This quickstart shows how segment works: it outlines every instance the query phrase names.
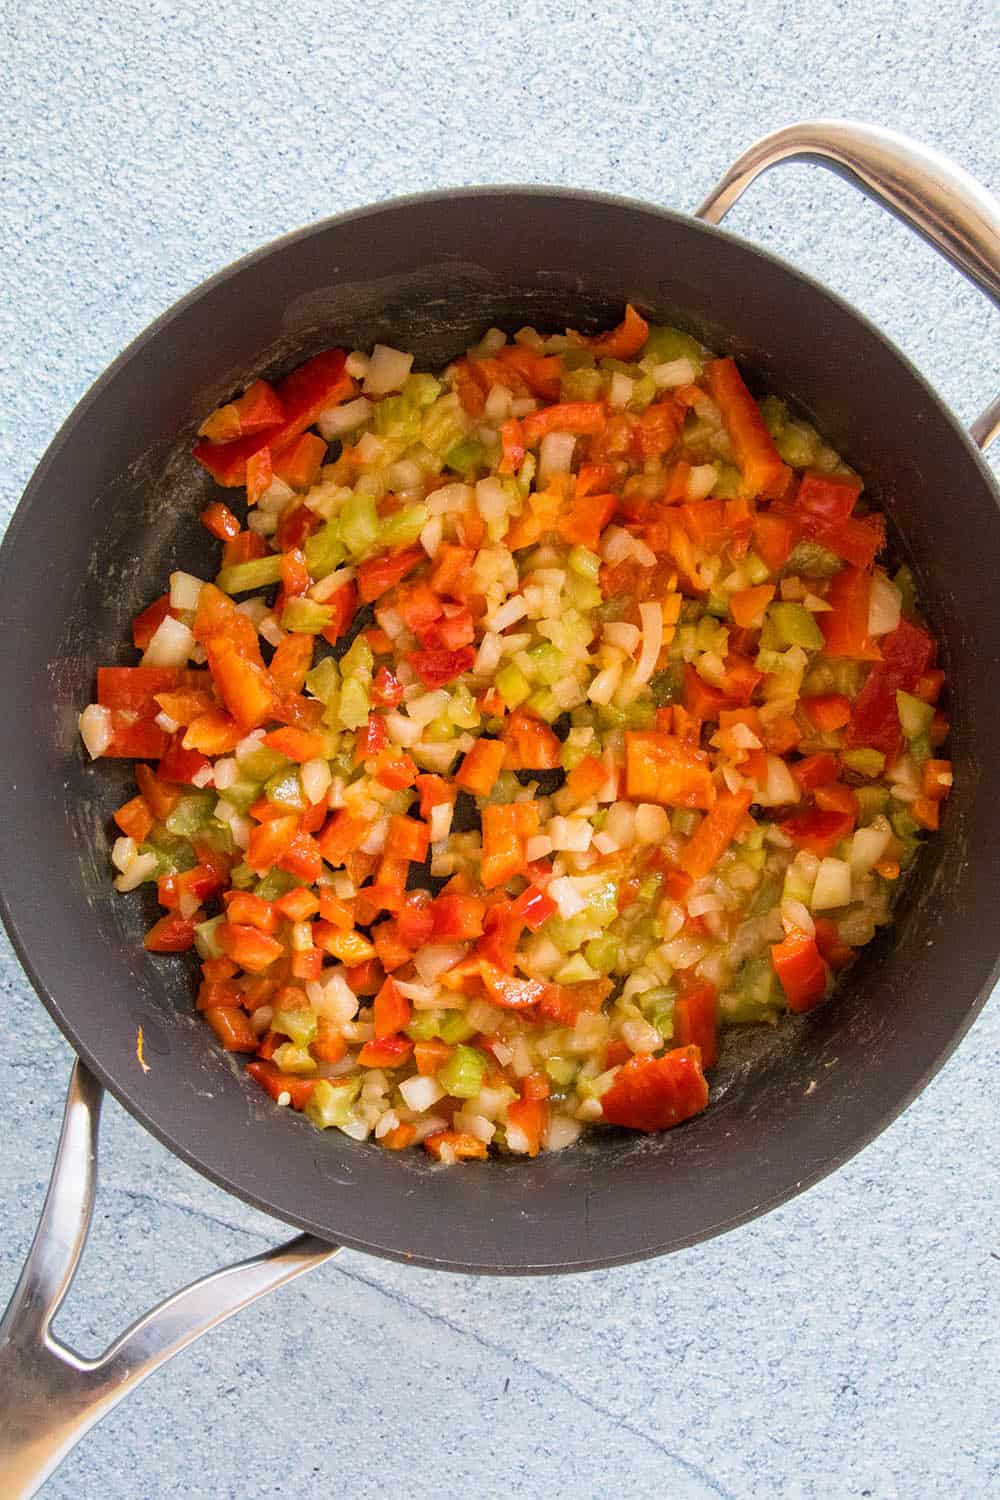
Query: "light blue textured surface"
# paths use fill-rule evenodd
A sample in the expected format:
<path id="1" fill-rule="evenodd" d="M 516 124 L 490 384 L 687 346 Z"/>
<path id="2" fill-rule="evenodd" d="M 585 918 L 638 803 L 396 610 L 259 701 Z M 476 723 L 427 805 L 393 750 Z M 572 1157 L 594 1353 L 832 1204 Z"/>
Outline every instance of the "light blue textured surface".
<path id="1" fill-rule="evenodd" d="M 727 1237 L 655 1264 L 561 1280 L 504 1283 L 434 1275 L 349 1254 L 235 1320 L 162 1372 L 84 1442 L 46 1489 L 52 1500 L 353 1494 L 359 1497 L 632 1496 L 909 1500 L 996 1495 L 1000 1251 L 996 1199 L 999 1011 L 995 1003 L 919 1101 L 861 1157 L 798 1201 Z M 0 319 L 2 517 L 6 518 L 49 439 L 91 381 L 146 323 L 210 272 L 282 231 L 337 210 L 437 185 L 520 180 L 576 184 L 690 208 L 751 138 L 800 116 L 852 114 L 914 133 L 998 188 L 997 25 L 978 0 L 842 0 L 599 4 L 309 3 L 28 0 L 3 20 L 0 243 L 5 283 Z M 830 176 L 800 167 L 764 180 L 732 217 L 733 228 L 793 260 L 856 302 L 896 339 L 965 420 L 996 394 L 999 315 L 922 245 Z M 282 1228 L 205 1183 L 109 1105 L 93 1242 L 59 1329 L 88 1351 L 181 1281 L 281 1238 Z M 6 948 L 0 970 L 3 1221 L 0 1303 L 13 1287 L 42 1199 L 71 1057 Z"/>

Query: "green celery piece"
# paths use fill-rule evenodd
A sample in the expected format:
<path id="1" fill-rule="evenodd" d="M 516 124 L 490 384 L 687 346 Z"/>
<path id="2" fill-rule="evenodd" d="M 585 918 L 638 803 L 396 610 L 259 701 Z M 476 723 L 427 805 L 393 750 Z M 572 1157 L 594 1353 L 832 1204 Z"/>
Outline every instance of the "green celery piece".
<path id="1" fill-rule="evenodd" d="M 335 659 L 329 656 L 324 658 L 306 674 L 305 684 L 309 693 L 323 703 L 329 703 L 340 691 L 340 670 Z"/>
<path id="2" fill-rule="evenodd" d="M 591 939 L 585 946 L 583 952 L 586 962 L 599 973 L 606 974 L 616 967 L 620 954 L 619 941 L 608 933 L 599 938 Z"/>
<path id="3" fill-rule="evenodd" d="M 360 1077 L 317 1080 L 304 1107 L 303 1112 L 313 1125 L 320 1129 L 346 1126 L 349 1122 L 351 1108 L 360 1093 L 362 1082 Z"/>
<path id="4" fill-rule="evenodd" d="M 845 768 L 861 775 L 871 778 L 879 777 L 885 769 L 885 754 L 875 749 L 866 747 L 842 752 L 842 761 Z"/>
<path id="5" fill-rule="evenodd" d="M 339 724 L 344 728 L 354 730 L 363 726 L 367 721 L 370 710 L 370 702 L 368 692 L 363 683 L 353 677 L 343 683 L 338 711 Z"/>
<path id="6" fill-rule="evenodd" d="M 587 982 L 595 978 L 595 972 L 585 958 L 581 951 L 572 955 L 555 973 L 553 977 L 556 983 L 568 985 Z"/>
<path id="7" fill-rule="evenodd" d="M 236 847 L 230 827 L 226 824 L 219 822 L 214 816 L 198 834 L 199 843 L 214 851 L 224 854 L 232 854 L 236 852 Z"/>
<path id="8" fill-rule="evenodd" d="M 837 556 L 817 542 L 809 540 L 802 540 L 797 543 L 785 563 L 782 571 L 788 575 L 802 574 L 813 577 L 828 578 L 840 571 L 842 564 Z"/>
<path id="9" fill-rule="evenodd" d="M 922 736 L 926 736 L 934 716 L 935 710 L 933 705 L 925 702 L 902 690 L 897 690 L 896 699 L 899 718 L 905 737 L 911 742 Z"/>
<path id="10" fill-rule="evenodd" d="M 788 418 L 788 413 L 786 404 L 775 396 L 767 396 L 759 404 L 762 417 L 770 435 L 775 439 L 780 435 Z"/>
<path id="11" fill-rule="evenodd" d="M 572 1082 L 578 1070 L 578 1065 L 573 1059 L 562 1057 L 548 1057 L 544 1065 L 545 1071 L 551 1080 L 560 1088 L 567 1088 Z"/>
<path id="12" fill-rule="evenodd" d="M 674 1032 L 674 1010 L 676 998 L 676 987 L 671 983 L 652 987 L 636 997 L 641 1011 L 647 1020 L 659 1030 L 664 1040 L 670 1040 Z"/>
<path id="13" fill-rule="evenodd" d="M 398 439 L 408 446 L 418 441 L 421 433 L 421 420 L 419 410 L 402 394 L 385 397 L 377 403 L 374 414 L 374 430 L 379 436 Z"/>
<path id="14" fill-rule="evenodd" d="M 163 824 L 155 826 L 147 840 L 139 845 L 139 853 L 152 853 L 156 857 L 157 865 L 148 878 L 157 881 L 161 876 L 180 873 L 195 866 L 199 862 L 187 838 L 175 837 L 168 833 Z"/>
<path id="15" fill-rule="evenodd" d="M 700 815 L 693 810 L 677 808 L 671 812 L 671 823 L 673 831 L 685 837 L 691 837 L 701 820 Z"/>
<path id="16" fill-rule="evenodd" d="M 226 593 L 231 595 L 268 587 L 280 581 L 282 559 L 280 554 L 275 554 L 225 567 L 217 575 L 216 586 Z"/>
<path id="17" fill-rule="evenodd" d="M 656 397 L 657 387 L 651 375 L 641 375 L 634 379 L 632 394 L 628 403 L 629 410 L 636 411 L 644 411 Z"/>
<path id="18" fill-rule="evenodd" d="M 402 388 L 402 394 L 414 405 L 420 408 L 425 408 L 433 405 L 441 393 L 442 389 L 440 382 L 431 375 L 422 373 L 412 373 L 405 381 Z"/>
<path id="19" fill-rule="evenodd" d="M 291 632 L 318 635 L 331 623 L 333 616 L 333 607 L 321 604 L 304 596 L 290 598 L 285 604 L 280 622 L 283 629 Z"/>
<path id="20" fill-rule="evenodd" d="M 233 888 L 239 890 L 252 890 L 257 878 L 252 868 L 242 861 L 231 870 L 230 879 Z"/>
<path id="21" fill-rule="evenodd" d="M 245 814 L 249 808 L 259 797 L 261 793 L 261 783 L 247 778 L 241 778 L 229 786 L 220 796 L 232 805 L 241 813 Z"/>
<path id="22" fill-rule="evenodd" d="M 604 382 L 601 372 L 593 367 L 583 367 L 576 369 L 566 369 L 560 381 L 560 399 L 564 402 L 593 402 L 600 399 Z"/>
<path id="23" fill-rule="evenodd" d="M 762 634 L 761 644 L 765 648 L 781 650 L 796 646 L 811 650 L 821 650 L 825 643 L 823 635 L 813 615 L 802 605 L 790 602 L 771 603 L 767 610 L 765 630 Z"/>
<path id="24" fill-rule="evenodd" d="M 365 556 L 375 545 L 379 535 L 379 520 L 375 500 L 370 496 L 354 492 L 346 502 L 339 516 L 339 526 L 342 539 L 351 556 L 359 559 Z"/>
<path id="25" fill-rule="evenodd" d="M 708 594 L 705 606 L 707 613 L 719 619 L 727 619 L 730 613 L 728 596 L 718 592 L 713 591 Z"/>
<path id="26" fill-rule="evenodd" d="M 440 1010 L 428 1010 L 414 1013 L 408 1025 L 404 1028 L 405 1034 L 414 1041 L 427 1041 L 437 1037 L 441 1014 Z"/>
<path id="27" fill-rule="evenodd" d="M 561 716 L 562 709 L 550 689 L 543 687 L 533 692 L 526 701 L 526 707 L 530 709 L 549 725 Z"/>
<path id="28" fill-rule="evenodd" d="M 217 929 L 225 919 L 224 913 L 195 925 L 195 944 L 199 957 L 204 961 L 224 957 L 223 951 L 217 939 Z"/>
<path id="29" fill-rule="evenodd" d="M 678 328 L 668 325 L 650 326 L 649 335 L 639 357 L 644 361 L 651 361 L 656 364 L 669 363 L 681 358 L 687 358 L 695 365 L 696 371 L 700 373 L 706 357 L 698 341 Z"/>
<path id="30" fill-rule="evenodd" d="M 631 729 L 639 730 L 650 729 L 655 725 L 656 707 L 655 701 L 650 697 L 643 696 L 634 700 L 625 710 L 627 726 Z"/>
<path id="31" fill-rule="evenodd" d="M 438 1034 L 442 1040 L 450 1044 L 455 1044 L 467 1041 L 470 1037 L 476 1034 L 477 1028 L 470 1024 L 465 1012 L 455 1009 L 447 1009 L 441 1015 L 438 1024 Z"/>
<path id="32" fill-rule="evenodd" d="M 865 785 L 854 788 L 859 804 L 859 824 L 869 824 L 886 809 L 890 796 L 888 788 L 878 785 Z"/>
<path id="33" fill-rule="evenodd" d="M 263 783 L 279 772 L 292 764 L 288 757 L 258 742 L 255 749 L 241 753 L 238 749 L 236 757 L 241 773 L 252 780 Z"/>
<path id="34" fill-rule="evenodd" d="M 912 757 L 917 763 L 922 765 L 931 756 L 932 750 L 928 734 L 921 734 L 909 741 L 909 750 Z"/>
<path id="35" fill-rule="evenodd" d="M 473 438 L 464 438 L 447 451 L 444 456 L 445 465 L 467 480 L 472 478 L 484 465 L 485 450 L 482 443 Z"/>
<path id="36" fill-rule="evenodd" d="M 644 876 L 639 886 L 638 893 L 639 899 L 645 903 L 651 903 L 656 897 L 662 884 L 662 875 L 656 871 L 651 871 Z"/>
<path id="37" fill-rule="evenodd" d="M 339 668 L 342 679 L 354 678 L 364 682 L 371 681 L 374 665 L 374 657 L 370 645 L 363 635 L 358 635 L 340 661 Z"/>
<path id="38" fill-rule="evenodd" d="M 784 996 L 768 955 L 746 960 L 736 976 L 735 989 L 722 997 L 720 1004 L 723 1019 L 728 1022 L 744 1024 L 765 1022 L 772 1018 L 777 1011 L 785 1008 Z"/>
<path id="39" fill-rule="evenodd" d="M 184 794 L 168 815 L 165 821 L 166 832 L 176 836 L 188 838 L 200 833 L 214 817 L 217 794 L 211 791 L 196 791 L 192 790 Z"/>
<path id="40" fill-rule="evenodd" d="M 628 721 L 626 711 L 612 704 L 597 705 L 597 715 L 598 723 L 601 728 L 613 730 L 624 728 Z"/>
<path id="41" fill-rule="evenodd" d="M 290 766 L 275 775 L 266 782 L 264 790 L 268 800 L 286 807 L 291 811 L 303 812 L 307 804 L 302 790 L 298 771 L 295 766 Z"/>
<path id="42" fill-rule="evenodd" d="M 711 491 L 711 498 L 736 499 L 742 494 L 742 478 L 741 471 L 734 465 L 724 462 L 719 462 L 717 479 Z"/>
<path id="43" fill-rule="evenodd" d="M 750 552 L 744 560 L 743 566 L 751 586 L 757 586 L 767 581 L 770 576 L 770 570 L 765 562 L 754 552 Z"/>
<path id="44" fill-rule="evenodd" d="M 920 834 L 921 828 L 905 806 L 900 805 L 898 809 L 889 813 L 890 822 L 896 835 L 903 840 L 916 837 Z"/>
<path id="45" fill-rule="evenodd" d="M 460 1044 L 437 1074 L 438 1081 L 450 1096 L 465 1099 L 475 1098 L 480 1092 L 489 1064 L 486 1054 L 476 1049 Z"/>
<path id="46" fill-rule="evenodd" d="M 571 570 L 587 581 L 596 582 L 602 565 L 602 560 L 599 555 L 579 544 L 575 544 L 571 549 L 568 559 L 568 565 Z"/>
<path id="47" fill-rule="evenodd" d="M 788 421 L 775 438 L 775 445 L 783 462 L 794 468 L 805 468 L 814 463 L 820 447 L 819 434 L 808 424 L 797 421 Z"/>
<path id="48" fill-rule="evenodd" d="M 567 772 L 574 770 L 592 752 L 590 747 L 568 742 L 564 742 L 561 747 L 560 762 L 562 769 Z"/>
<path id="49" fill-rule="evenodd" d="M 305 1046 L 300 1046 L 290 1041 L 278 1046 L 273 1055 L 273 1061 L 281 1071 L 299 1077 L 309 1077 L 317 1071 L 317 1063 Z"/>
<path id="50" fill-rule="evenodd" d="M 468 427 L 468 421 L 456 398 L 450 395 L 440 398 L 424 412 L 421 431 L 422 444 L 433 454 L 440 457 L 456 446 L 463 439 Z"/>
<path id="51" fill-rule="evenodd" d="M 566 661 L 564 653 L 547 640 L 528 649 L 528 655 L 532 665 L 531 675 L 536 682 L 549 687 L 558 682 L 566 675 Z"/>
<path id="52" fill-rule="evenodd" d="M 543 933 L 561 953 L 568 954 L 577 951 L 593 932 L 593 923 L 584 912 L 572 918 L 563 918 L 556 915 L 549 918 L 542 928 Z"/>
<path id="53" fill-rule="evenodd" d="M 340 531 L 339 517 L 334 517 L 305 540 L 303 550 L 310 575 L 317 580 L 324 578 L 337 569 L 345 560 L 347 553 Z"/>
<path id="54" fill-rule="evenodd" d="M 609 927 L 618 917 L 618 885 L 615 880 L 607 879 L 587 897 L 586 917 L 603 928 Z"/>
<path id="55" fill-rule="evenodd" d="M 400 549 L 414 545 L 429 520 L 430 513 L 426 504 L 414 504 L 403 508 L 385 518 L 381 525 L 379 540 L 379 545 L 387 548 Z"/>
<path id="56" fill-rule="evenodd" d="M 764 916 L 774 908 L 780 901 L 783 887 L 783 881 L 781 877 L 769 875 L 763 879 L 754 892 L 747 909 L 747 917 L 752 919 Z"/>
<path id="57" fill-rule="evenodd" d="M 509 663 L 496 674 L 495 685 L 509 711 L 513 710 L 530 696 L 531 688 L 523 673 L 513 663 Z"/>
<path id="58" fill-rule="evenodd" d="M 273 867 L 268 873 L 257 882 L 254 893 L 265 900 L 273 901 L 279 898 L 293 888 L 308 883 L 301 878 L 290 873 Z"/>
<path id="59" fill-rule="evenodd" d="M 318 1016 L 311 1008 L 303 1007 L 295 1009 L 286 1009 L 280 1006 L 275 1009 L 271 1022 L 271 1029 L 286 1036 L 295 1044 L 300 1047 L 306 1046 L 314 1040 L 318 1029 Z"/>
<path id="60" fill-rule="evenodd" d="M 597 360 L 590 349 L 580 346 L 573 346 L 565 349 L 560 353 L 564 370 L 569 371 L 574 371 L 582 369 L 596 369 Z"/>
<path id="61" fill-rule="evenodd" d="M 660 708 L 679 701 L 682 692 L 683 676 L 682 663 L 673 663 L 667 668 L 654 674 L 649 683 L 655 705 Z"/>

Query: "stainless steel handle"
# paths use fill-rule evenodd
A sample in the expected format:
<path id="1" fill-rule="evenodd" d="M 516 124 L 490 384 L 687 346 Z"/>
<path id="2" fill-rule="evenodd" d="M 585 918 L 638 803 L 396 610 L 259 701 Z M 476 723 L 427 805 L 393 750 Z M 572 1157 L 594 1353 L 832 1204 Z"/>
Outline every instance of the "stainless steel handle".
<path id="1" fill-rule="evenodd" d="M 86 1242 L 95 1195 L 101 1086 L 79 1061 L 72 1074 L 55 1163 L 39 1225 L 19 1281 L 0 1325 L 0 1491 L 4 1500 L 26 1500 L 36 1492 L 80 1438 L 143 1380 L 200 1336 L 253 1301 L 330 1258 L 340 1248 L 304 1234 L 271 1251 L 220 1270 L 187 1286 L 140 1318 L 96 1359 L 87 1360 L 54 1337 L 50 1326 L 67 1293 Z"/>
<path id="2" fill-rule="evenodd" d="M 893 131 L 853 121 L 815 120 L 787 127 L 762 138 L 740 156 L 696 211 L 698 217 L 717 225 L 753 181 L 772 166 L 791 160 L 812 161 L 833 171 L 873 198 L 923 237 L 1000 306 L 1000 201 L 963 169 L 938 152 Z M 1000 396 L 970 427 L 970 437 L 984 450 L 1000 433 Z"/>

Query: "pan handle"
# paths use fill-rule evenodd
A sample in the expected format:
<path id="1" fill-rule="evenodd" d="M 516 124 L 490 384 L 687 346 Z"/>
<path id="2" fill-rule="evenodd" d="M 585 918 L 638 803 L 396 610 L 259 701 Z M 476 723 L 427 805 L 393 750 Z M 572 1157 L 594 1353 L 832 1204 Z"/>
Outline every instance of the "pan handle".
<path id="1" fill-rule="evenodd" d="M 0 1324 L 0 1462 L 5 1500 L 25 1500 L 35 1494 L 78 1440 L 150 1374 L 213 1327 L 252 1302 L 331 1257 L 339 1248 L 304 1233 L 279 1247 L 199 1279 L 143 1315 L 96 1359 L 86 1359 L 55 1337 L 50 1326 L 67 1293 L 86 1243 L 95 1194 L 99 1119 L 103 1090 L 79 1060 L 74 1067 L 52 1176 L 36 1234 L 19 1281 Z"/>
<path id="2" fill-rule="evenodd" d="M 761 138 L 738 158 L 696 211 L 696 217 L 717 225 L 759 174 L 788 160 L 807 160 L 825 166 L 860 189 L 917 232 L 1000 306 L 1000 202 L 967 172 L 940 153 L 891 130 L 858 122 L 821 119 L 792 125 Z M 984 451 L 1000 433 L 1000 396 L 972 424 L 969 435 Z"/>

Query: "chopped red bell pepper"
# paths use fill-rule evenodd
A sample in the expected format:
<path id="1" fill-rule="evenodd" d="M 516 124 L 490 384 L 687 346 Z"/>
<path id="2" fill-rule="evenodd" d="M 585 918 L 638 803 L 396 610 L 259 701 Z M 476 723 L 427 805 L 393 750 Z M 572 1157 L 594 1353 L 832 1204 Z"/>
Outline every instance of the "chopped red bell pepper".
<path id="1" fill-rule="evenodd" d="M 695 809 L 709 809 L 714 803 L 716 794 L 707 753 L 663 731 L 625 731 L 626 781 L 628 796 L 634 800 Z"/>
<path id="2" fill-rule="evenodd" d="M 558 768 L 561 764 L 561 744 L 558 738 L 547 724 L 523 708 L 518 708 L 508 718 L 502 731 L 502 742 L 505 752 L 504 766 L 511 770 L 549 770 Z"/>
<path id="3" fill-rule="evenodd" d="M 720 410 L 743 478 L 744 490 L 749 498 L 775 499 L 781 496 L 790 480 L 790 471 L 783 463 L 757 406 L 733 360 L 728 358 L 711 361 L 705 369 L 710 391 Z"/>
<path id="4" fill-rule="evenodd" d="M 695 1045 L 700 1049 L 703 1068 L 708 1069 L 716 1064 L 718 1053 L 717 1033 L 718 1017 L 718 995 L 715 986 L 709 983 L 702 983 L 684 991 L 674 1004 L 674 1042 L 680 1047 Z"/>
<path id="5" fill-rule="evenodd" d="M 828 855 L 842 839 L 848 836 L 853 829 L 854 819 L 848 812 L 816 808 L 795 814 L 781 821 L 780 826 L 783 832 L 798 845 L 821 857 Z"/>
<path id="6" fill-rule="evenodd" d="M 391 554 L 387 553 L 362 563 L 358 570 L 357 577 L 358 594 L 363 603 L 373 602 L 389 589 L 398 584 L 427 557 L 422 547 L 413 547 Z"/>
<path id="7" fill-rule="evenodd" d="M 624 1063 L 611 1086 L 601 1097 L 603 1118 L 608 1123 L 649 1132 L 671 1128 L 703 1111 L 708 1104 L 708 1086 L 703 1073 L 699 1048 L 692 1045 L 674 1049 L 658 1057 L 639 1055 Z"/>
<path id="8" fill-rule="evenodd" d="M 412 1004 L 402 993 L 392 978 L 387 977 L 375 997 L 373 1004 L 373 1021 L 376 1040 L 383 1040 L 403 1030 L 410 1022 L 412 1015 Z"/>
<path id="9" fill-rule="evenodd" d="M 871 595 L 871 575 L 856 567 L 845 567 L 831 580 L 827 600 L 832 609 L 817 616 L 824 637 L 826 655 L 865 661 L 877 661 L 881 659 L 881 651 L 869 632 L 869 614 Z"/>
<path id="10" fill-rule="evenodd" d="M 748 810 L 753 798 L 750 789 L 742 789 L 738 792 L 721 794 L 695 831 L 681 855 L 680 861 L 681 869 L 696 881 L 710 872 L 746 824 Z"/>
<path id="11" fill-rule="evenodd" d="M 649 335 L 649 325 L 631 304 L 627 304 L 623 321 L 613 329 L 603 334 L 591 337 L 570 331 L 569 336 L 572 342 L 591 351 L 597 359 L 606 358 L 627 362 L 634 359 L 642 349 Z"/>
<path id="12" fill-rule="evenodd" d="M 796 930 L 781 943 L 771 947 L 772 964 L 786 996 L 789 1009 L 794 1012 L 804 1012 L 810 1010 L 824 998 L 827 982 L 827 973 L 815 938 Z"/>
<path id="13" fill-rule="evenodd" d="M 471 670 L 476 656 L 474 648 L 468 646 L 455 650 L 422 650 L 408 653 L 404 658 L 413 669 L 425 687 L 431 689 L 442 687 Z"/>

